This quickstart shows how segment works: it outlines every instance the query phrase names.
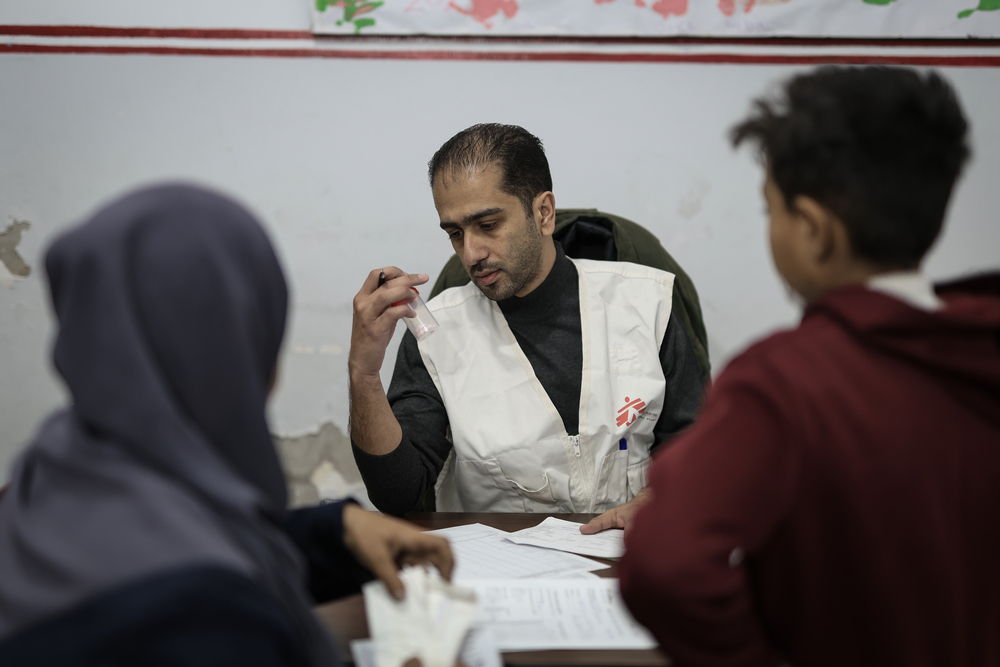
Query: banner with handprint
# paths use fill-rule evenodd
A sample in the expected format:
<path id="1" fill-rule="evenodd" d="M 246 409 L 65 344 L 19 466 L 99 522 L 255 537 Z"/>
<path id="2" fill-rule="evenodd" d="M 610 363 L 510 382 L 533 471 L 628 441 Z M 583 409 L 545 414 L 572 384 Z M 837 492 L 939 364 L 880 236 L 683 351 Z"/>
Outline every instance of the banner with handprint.
<path id="1" fill-rule="evenodd" d="M 638 37 L 700 36 L 737 37 L 956 38 L 1000 38 L 1000 0 L 308 0 L 313 4 L 314 32 L 326 34 L 467 36 Z"/>

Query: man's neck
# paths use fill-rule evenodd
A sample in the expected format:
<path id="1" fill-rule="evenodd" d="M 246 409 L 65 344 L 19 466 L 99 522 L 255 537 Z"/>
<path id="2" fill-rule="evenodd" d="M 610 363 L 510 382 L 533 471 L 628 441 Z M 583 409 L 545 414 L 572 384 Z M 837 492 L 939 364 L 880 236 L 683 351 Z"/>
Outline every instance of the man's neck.
<path id="1" fill-rule="evenodd" d="M 539 317 L 543 318 L 551 316 L 551 309 L 553 300 L 560 300 L 567 290 L 576 291 L 576 279 L 577 273 L 575 267 L 562 250 L 554 247 L 555 256 L 547 276 L 537 287 L 523 297 L 516 296 L 496 302 L 505 316 L 526 317 L 533 319 Z"/>

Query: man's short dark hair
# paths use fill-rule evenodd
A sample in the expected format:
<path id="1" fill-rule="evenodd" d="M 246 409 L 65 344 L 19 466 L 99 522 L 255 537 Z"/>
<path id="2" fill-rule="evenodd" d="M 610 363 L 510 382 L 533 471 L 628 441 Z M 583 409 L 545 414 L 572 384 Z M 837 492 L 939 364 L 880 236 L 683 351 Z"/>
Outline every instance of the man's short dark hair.
<path id="1" fill-rule="evenodd" d="M 483 169 L 495 164 L 500 166 L 502 173 L 501 190 L 520 199 L 527 213 L 531 213 L 533 200 L 538 194 L 552 189 L 552 182 L 548 164 L 541 141 L 522 127 L 495 123 L 485 123 L 472 126 L 458 133 L 441 146 L 428 163 L 428 174 L 432 187 L 436 175 L 445 170 L 461 169 L 470 170 Z"/>
<path id="2" fill-rule="evenodd" d="M 777 100 L 757 99 L 753 114 L 730 131 L 734 146 L 748 138 L 758 143 L 772 177 L 789 206 L 799 194 L 809 196 L 837 215 L 846 227 L 854 254 L 884 269 L 916 268 L 939 234 L 953 187 L 970 153 L 967 141 L 967 122 L 952 87 L 939 75 L 902 68 L 826 66 L 791 79 L 784 87 L 784 97 Z"/>

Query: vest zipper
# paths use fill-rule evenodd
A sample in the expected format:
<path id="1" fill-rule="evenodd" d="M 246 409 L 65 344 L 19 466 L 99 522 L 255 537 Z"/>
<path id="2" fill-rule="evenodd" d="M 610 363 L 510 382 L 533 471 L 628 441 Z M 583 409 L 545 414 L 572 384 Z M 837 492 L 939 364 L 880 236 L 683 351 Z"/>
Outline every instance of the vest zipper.
<path id="1" fill-rule="evenodd" d="M 581 458 L 580 435 L 570 435 L 569 437 L 574 449 L 574 453 L 576 458 Z"/>

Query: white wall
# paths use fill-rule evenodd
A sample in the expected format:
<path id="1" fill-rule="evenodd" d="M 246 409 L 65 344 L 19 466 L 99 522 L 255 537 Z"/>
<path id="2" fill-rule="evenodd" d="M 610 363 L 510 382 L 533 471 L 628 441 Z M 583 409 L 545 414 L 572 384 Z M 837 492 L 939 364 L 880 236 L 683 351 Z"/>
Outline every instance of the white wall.
<path id="1" fill-rule="evenodd" d="M 558 206 L 597 207 L 634 219 L 653 230 L 690 273 L 700 291 L 716 370 L 748 341 L 796 319 L 766 256 L 759 170 L 750 155 L 729 149 L 724 131 L 747 111 L 749 100 L 796 69 L 778 66 L 171 57 L 167 56 L 0 54 L 0 232 L 14 219 L 31 221 L 19 249 L 34 269 L 29 278 L 13 278 L 0 266 L 0 474 L 45 414 L 64 400 L 47 362 L 51 328 L 41 262 L 45 245 L 59 229 L 130 186 L 164 178 L 193 179 L 222 188 L 244 200 L 266 221 L 284 262 L 293 290 L 293 308 L 280 389 L 272 408 L 273 429 L 284 436 L 305 433 L 328 421 L 347 429 L 346 361 L 353 295 L 369 269 L 390 264 L 435 275 L 451 251 L 436 219 L 424 172 L 427 159 L 454 132 L 480 120 L 522 124 L 544 140 L 552 167 Z M 1000 230 L 994 216 L 1000 205 L 996 176 L 1000 171 L 1000 69 L 947 69 L 972 118 L 976 157 L 956 196 L 949 224 L 927 267 L 934 278 L 999 265 Z M 150 3 L 137 18 L 131 1 L 82 3 L 23 3 L 0 10 L 0 22 L 308 28 L 306 2 Z"/>

